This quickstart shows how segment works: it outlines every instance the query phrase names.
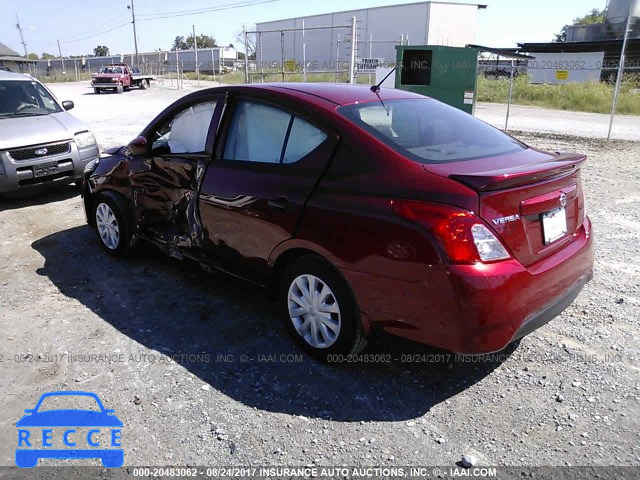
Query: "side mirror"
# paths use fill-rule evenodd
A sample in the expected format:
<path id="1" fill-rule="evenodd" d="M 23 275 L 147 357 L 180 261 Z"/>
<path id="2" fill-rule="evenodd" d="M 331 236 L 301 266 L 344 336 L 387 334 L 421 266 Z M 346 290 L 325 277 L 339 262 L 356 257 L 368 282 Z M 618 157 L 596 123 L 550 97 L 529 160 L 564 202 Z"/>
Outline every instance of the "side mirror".
<path id="1" fill-rule="evenodd" d="M 62 105 L 65 111 L 67 111 L 73 109 L 75 106 L 73 101 L 72 101 L 67 100 L 62 102 Z"/>
<path id="2" fill-rule="evenodd" d="M 147 152 L 147 139 L 143 136 L 139 136 L 129 143 L 128 148 L 132 155 L 145 155 Z"/>

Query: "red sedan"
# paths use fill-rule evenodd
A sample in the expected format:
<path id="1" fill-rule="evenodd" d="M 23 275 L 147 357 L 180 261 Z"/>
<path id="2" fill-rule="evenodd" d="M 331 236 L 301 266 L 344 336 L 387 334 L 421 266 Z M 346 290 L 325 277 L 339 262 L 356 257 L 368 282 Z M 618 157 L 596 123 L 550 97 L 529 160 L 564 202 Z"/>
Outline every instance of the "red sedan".
<path id="1" fill-rule="evenodd" d="M 270 288 L 279 300 L 282 317 L 296 342 L 307 352 L 323 358 L 330 354 L 352 354 L 361 350 L 372 332 L 380 330 L 460 353 L 477 354 L 498 351 L 560 314 L 593 276 L 593 236 L 584 203 L 580 171 L 586 156 L 546 152 L 531 148 L 467 114 L 429 98 L 399 90 L 372 91 L 369 87 L 331 84 L 266 84 L 208 89 L 184 97 L 165 110 L 129 146 L 111 150 L 108 157 L 92 162 L 85 171 L 84 200 L 88 223 L 95 228 L 101 245 L 109 254 L 127 254 L 138 241 L 151 242 L 173 257 L 190 259 Z"/>

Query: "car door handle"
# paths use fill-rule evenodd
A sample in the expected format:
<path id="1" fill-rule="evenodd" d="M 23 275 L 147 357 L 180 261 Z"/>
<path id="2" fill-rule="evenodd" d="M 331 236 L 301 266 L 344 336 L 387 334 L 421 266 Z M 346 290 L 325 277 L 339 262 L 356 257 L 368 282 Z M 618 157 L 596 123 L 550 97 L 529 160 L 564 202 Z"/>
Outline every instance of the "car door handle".
<path id="1" fill-rule="evenodd" d="M 287 198 L 283 197 L 277 197 L 279 198 L 272 199 L 268 201 L 268 204 L 271 208 L 285 212 L 289 211 L 291 207 L 291 203 Z"/>

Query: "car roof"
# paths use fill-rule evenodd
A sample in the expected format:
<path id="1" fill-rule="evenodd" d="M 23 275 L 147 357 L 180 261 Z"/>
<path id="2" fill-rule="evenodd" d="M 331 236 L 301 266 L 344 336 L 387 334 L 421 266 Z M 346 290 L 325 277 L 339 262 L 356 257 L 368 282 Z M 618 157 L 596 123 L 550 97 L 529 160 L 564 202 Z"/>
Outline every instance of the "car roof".
<path id="1" fill-rule="evenodd" d="M 14 80 L 33 81 L 34 79 L 28 75 L 20 73 L 1 70 L 0 71 L 0 81 L 5 80 Z"/>
<path id="2" fill-rule="evenodd" d="M 377 101 L 381 99 L 386 100 L 416 98 L 425 98 L 424 96 L 403 90 L 388 88 L 381 88 L 377 94 L 371 91 L 370 85 L 360 85 L 336 83 L 266 83 L 264 84 L 254 84 L 246 85 L 246 87 L 276 91 L 283 93 L 295 94 L 305 94 L 310 95 L 324 99 L 339 106 L 361 103 Z"/>

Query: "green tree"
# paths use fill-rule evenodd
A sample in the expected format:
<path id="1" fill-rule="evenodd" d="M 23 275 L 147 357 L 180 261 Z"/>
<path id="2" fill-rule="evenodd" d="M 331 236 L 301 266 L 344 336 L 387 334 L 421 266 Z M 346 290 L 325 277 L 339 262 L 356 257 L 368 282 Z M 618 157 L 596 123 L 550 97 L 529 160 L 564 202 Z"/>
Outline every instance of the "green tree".
<path id="1" fill-rule="evenodd" d="M 173 47 L 172 45 L 172 50 L 183 50 L 187 49 L 187 45 L 185 41 L 185 37 L 183 36 L 176 36 L 174 40 Z"/>
<path id="2" fill-rule="evenodd" d="M 194 42 L 193 33 L 185 38 L 184 36 L 177 36 L 174 41 L 172 49 L 186 50 L 194 48 Z M 196 36 L 197 44 L 197 48 L 209 48 L 218 47 L 216 39 L 208 35 L 202 34 Z"/>
<path id="3" fill-rule="evenodd" d="M 27 56 L 27 59 L 30 60 L 38 60 L 39 58 L 37 54 L 33 53 L 29 53 Z"/>
<path id="4" fill-rule="evenodd" d="M 596 8 L 591 10 L 591 12 L 582 17 L 577 17 L 573 19 L 572 25 L 589 25 L 596 24 L 604 22 L 605 14 L 605 10 L 600 10 Z M 569 25 L 565 25 L 562 29 L 559 34 L 555 34 L 554 42 L 565 42 L 568 29 Z"/>
<path id="5" fill-rule="evenodd" d="M 98 45 L 97 47 L 93 49 L 94 56 L 99 57 L 105 57 L 109 55 L 109 48 L 106 46 L 102 45 Z"/>
<path id="6" fill-rule="evenodd" d="M 54 59 L 57 58 L 56 56 L 48 53 L 42 53 L 41 58 L 44 60 Z"/>
<path id="7" fill-rule="evenodd" d="M 247 48 L 250 61 L 256 59 L 256 44 L 257 46 L 256 34 L 250 33 L 247 34 L 246 43 Z M 245 50 L 245 36 L 242 30 L 235 33 L 235 39 L 240 46 L 240 49 Z M 239 59 L 244 60 L 244 54 L 239 53 Z M 256 29 L 255 25 L 248 31 L 255 31 Z"/>

